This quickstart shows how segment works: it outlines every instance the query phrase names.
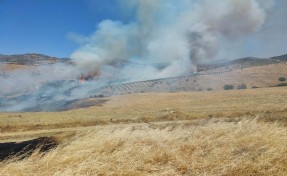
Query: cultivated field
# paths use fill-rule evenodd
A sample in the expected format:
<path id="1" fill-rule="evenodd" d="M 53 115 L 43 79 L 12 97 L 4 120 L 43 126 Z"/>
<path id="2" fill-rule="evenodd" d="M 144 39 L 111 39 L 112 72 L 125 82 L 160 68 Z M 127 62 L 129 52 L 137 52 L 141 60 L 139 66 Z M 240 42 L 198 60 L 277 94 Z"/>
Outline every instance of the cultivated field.
<path id="1" fill-rule="evenodd" d="M 102 98 L 108 101 L 99 106 L 54 113 L 0 113 L 0 123 L 1 129 L 0 142 L 19 141 L 45 136 L 53 136 L 59 146 L 44 154 L 37 150 L 30 156 L 21 160 L 15 158 L 4 161 L 0 164 L 0 175 L 286 175 L 287 154 L 287 88 L 268 88 L 243 90 L 179 93 L 162 93 L 134 94 Z"/>

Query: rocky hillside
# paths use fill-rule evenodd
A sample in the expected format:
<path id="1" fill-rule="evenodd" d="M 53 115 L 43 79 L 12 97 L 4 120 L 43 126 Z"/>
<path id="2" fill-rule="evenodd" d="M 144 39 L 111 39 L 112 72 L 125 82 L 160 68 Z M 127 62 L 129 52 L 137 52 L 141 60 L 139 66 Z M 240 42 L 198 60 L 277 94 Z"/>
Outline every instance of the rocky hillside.
<path id="1" fill-rule="evenodd" d="M 46 64 L 53 64 L 59 62 L 70 62 L 70 59 L 66 58 L 58 58 L 40 54 L 31 54 L 13 55 L 1 55 L 0 53 L 0 63 L 20 65 L 34 65 L 34 66 Z"/>
<path id="2" fill-rule="evenodd" d="M 272 59 L 277 59 L 278 60 L 285 61 L 286 63 L 287 59 L 287 54 L 284 55 L 272 57 Z"/>
<path id="3" fill-rule="evenodd" d="M 198 70 L 198 72 L 203 71 L 205 71 L 220 68 L 228 68 L 236 66 L 244 68 L 249 67 L 257 66 L 261 66 L 265 65 L 272 64 L 287 62 L 287 54 L 283 55 L 269 58 L 263 58 L 249 57 L 237 59 L 232 61 L 214 64 L 202 64 L 197 66 Z"/>

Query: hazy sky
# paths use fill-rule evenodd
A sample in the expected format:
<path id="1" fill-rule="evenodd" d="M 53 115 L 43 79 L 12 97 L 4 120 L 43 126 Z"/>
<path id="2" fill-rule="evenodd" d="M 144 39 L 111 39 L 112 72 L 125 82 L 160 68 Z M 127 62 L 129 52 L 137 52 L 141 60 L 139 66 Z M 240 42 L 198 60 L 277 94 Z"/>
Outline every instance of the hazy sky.
<path id="1" fill-rule="evenodd" d="M 68 57 L 81 46 L 81 36 L 91 36 L 96 30 L 97 26 L 102 20 L 109 19 L 115 21 L 119 20 L 128 22 L 130 17 L 124 13 L 123 9 L 118 6 L 117 0 L 0 0 L 0 54 L 12 54 L 35 53 L 40 53 L 60 57 Z M 267 18 L 265 23 L 261 30 L 257 33 L 241 39 L 237 43 L 240 49 L 227 56 L 229 57 L 256 56 L 260 57 L 278 55 L 286 53 L 287 32 L 285 19 L 287 19 L 286 10 L 286 0 L 275 0 L 276 2 L 271 16 Z M 124 3 L 124 0 L 118 0 Z M 225 56 L 223 51 L 222 57 Z"/>

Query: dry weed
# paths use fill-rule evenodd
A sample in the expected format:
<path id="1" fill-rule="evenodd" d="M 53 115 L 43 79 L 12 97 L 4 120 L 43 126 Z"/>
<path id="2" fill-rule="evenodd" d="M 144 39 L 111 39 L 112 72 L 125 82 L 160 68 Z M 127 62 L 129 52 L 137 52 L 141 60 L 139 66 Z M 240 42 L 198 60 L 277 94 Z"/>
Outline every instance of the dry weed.
<path id="1" fill-rule="evenodd" d="M 20 175 L 64 175 L 287 175 L 287 170 L 286 166 L 287 162 L 287 129 L 278 125 L 260 122 L 256 120 L 248 120 L 244 119 L 236 122 L 227 122 L 223 120 L 210 120 L 196 125 L 188 122 L 174 123 L 141 124 L 119 125 L 112 125 L 104 127 L 95 127 L 94 129 L 84 132 L 80 132 L 70 139 L 61 144 L 58 148 L 50 152 L 43 156 L 33 155 L 29 158 L 21 161 L 13 162 L 8 162 L 0 164 L 0 175 L 11 175 L 15 176 Z"/>

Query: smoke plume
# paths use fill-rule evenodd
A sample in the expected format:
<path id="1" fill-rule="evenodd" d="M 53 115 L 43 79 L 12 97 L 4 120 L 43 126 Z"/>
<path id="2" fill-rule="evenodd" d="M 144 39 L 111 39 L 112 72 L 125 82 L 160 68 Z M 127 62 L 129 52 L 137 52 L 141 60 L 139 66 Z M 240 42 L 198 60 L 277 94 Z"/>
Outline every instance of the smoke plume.
<path id="1" fill-rule="evenodd" d="M 261 30 L 267 17 L 272 11 L 275 1 L 271 0 L 244 0 L 224 0 L 220 1 L 202 0 L 181 0 L 177 1 L 169 0 L 123 0 L 118 3 L 125 7 L 126 13 L 130 12 L 133 17 L 130 22 L 126 23 L 119 21 L 104 20 L 98 25 L 97 29 L 88 39 L 85 44 L 71 55 L 72 59 L 88 72 L 99 70 L 103 73 L 108 70 L 102 69 L 104 65 L 110 67 L 107 72 L 111 72 L 113 63 L 118 62 L 127 61 L 139 63 L 143 65 L 140 70 L 132 68 L 134 65 L 126 65 L 122 69 L 114 68 L 117 76 L 122 79 L 131 80 L 147 79 L 181 75 L 196 71 L 196 64 L 204 62 L 210 62 L 219 58 L 224 54 L 228 55 L 226 51 L 226 47 L 231 45 L 235 46 L 238 40 L 253 35 Z M 158 63 L 162 63 L 165 67 L 157 67 Z"/>

